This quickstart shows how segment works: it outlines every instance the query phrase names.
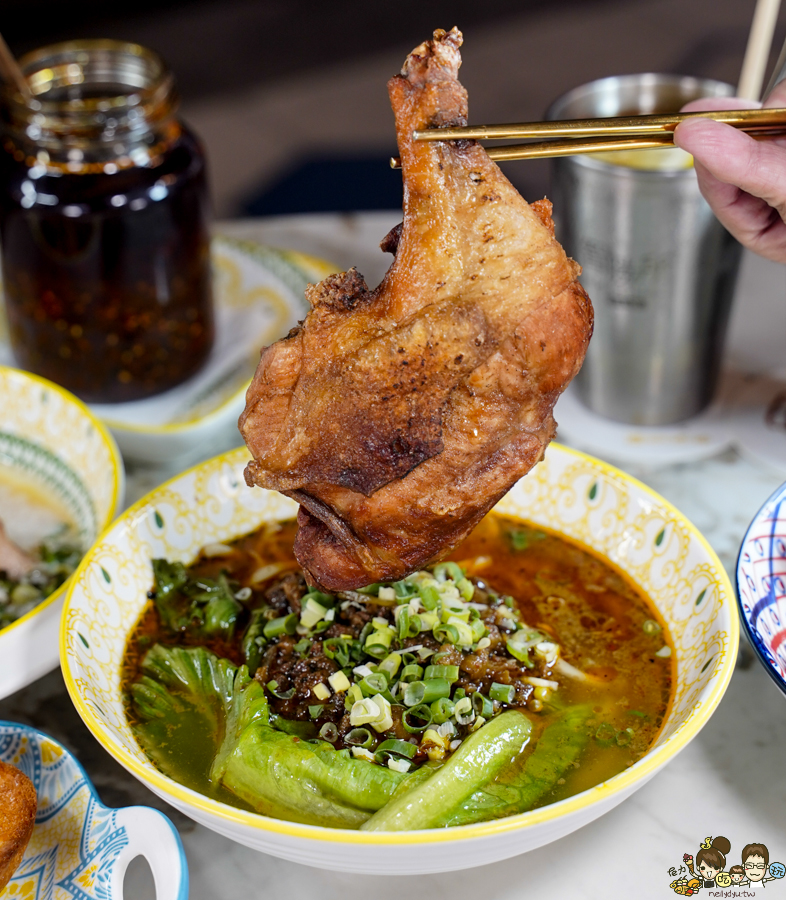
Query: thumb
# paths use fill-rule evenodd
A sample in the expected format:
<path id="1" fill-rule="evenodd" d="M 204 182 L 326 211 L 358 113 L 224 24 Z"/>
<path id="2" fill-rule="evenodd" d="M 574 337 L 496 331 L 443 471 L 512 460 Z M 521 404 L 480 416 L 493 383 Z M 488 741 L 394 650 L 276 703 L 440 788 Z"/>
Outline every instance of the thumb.
<path id="1" fill-rule="evenodd" d="M 786 210 L 786 149 L 772 141 L 757 141 L 741 131 L 723 123 L 698 118 L 685 121 L 676 128 L 674 137 L 675 143 L 688 152 L 718 180 L 726 184 L 731 184 L 752 195 L 762 199 L 783 215 Z"/>

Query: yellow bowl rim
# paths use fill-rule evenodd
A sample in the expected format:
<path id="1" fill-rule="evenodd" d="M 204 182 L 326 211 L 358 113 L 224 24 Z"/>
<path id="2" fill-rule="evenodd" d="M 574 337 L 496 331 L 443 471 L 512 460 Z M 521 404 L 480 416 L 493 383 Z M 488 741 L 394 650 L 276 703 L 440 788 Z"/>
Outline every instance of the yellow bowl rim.
<path id="1" fill-rule="evenodd" d="M 62 399 L 78 408 L 95 429 L 108 449 L 112 463 L 112 475 L 113 479 L 111 500 L 103 520 L 97 523 L 97 532 L 94 544 L 102 537 L 112 523 L 117 513 L 124 479 L 124 468 L 120 452 L 114 439 L 104 423 L 99 420 L 85 404 L 69 391 L 41 376 L 10 366 L 0 365 L 0 377 L 9 373 L 38 383 L 59 395 Z M 74 572 L 61 586 L 30 611 L 4 628 L 0 629 L 0 640 L 5 640 L 6 636 L 57 602 L 70 586 Z M 88 548 L 83 557 L 87 556 L 92 548 Z"/>
<path id="2" fill-rule="evenodd" d="M 489 822 L 448 828 L 401 832 L 368 832 L 309 825 L 280 820 L 236 808 L 207 797 L 172 780 L 148 763 L 143 763 L 118 745 L 82 698 L 68 664 L 66 622 L 71 596 L 82 572 L 89 564 L 99 542 L 86 554 L 75 573 L 64 604 L 60 634 L 61 667 L 68 692 L 81 718 L 104 749 L 133 774 L 162 794 L 198 811 L 234 824 L 287 837 L 316 840 L 332 843 L 366 845 L 393 845 L 424 844 L 489 837 L 535 826 L 578 811 L 594 803 L 608 799 L 652 775 L 691 741 L 705 725 L 721 700 L 733 673 L 739 645 L 739 626 L 731 581 L 713 548 L 691 521 L 672 504 L 636 478 L 586 453 L 552 442 L 560 451 L 588 461 L 606 474 L 622 478 L 678 517 L 699 541 L 717 567 L 720 581 L 726 589 L 729 614 L 728 650 L 706 698 L 688 721 L 666 744 L 648 753 L 632 766 L 608 780 L 564 800 L 530 811 Z M 249 454 L 245 447 L 239 447 L 213 457 L 187 469 L 157 487 L 130 507 L 113 523 L 113 527 L 122 527 L 150 507 L 150 497 L 203 467 L 223 463 L 231 465 Z"/>

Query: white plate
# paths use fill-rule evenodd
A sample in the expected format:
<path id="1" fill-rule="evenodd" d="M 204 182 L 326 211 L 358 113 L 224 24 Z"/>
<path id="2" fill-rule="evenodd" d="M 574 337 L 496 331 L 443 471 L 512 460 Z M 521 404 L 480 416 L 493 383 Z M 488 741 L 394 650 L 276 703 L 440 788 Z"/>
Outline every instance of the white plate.
<path id="1" fill-rule="evenodd" d="M 321 280 L 336 269 L 329 263 L 297 252 L 273 249 L 254 242 L 218 235 L 212 241 L 216 319 L 216 341 L 207 364 L 194 376 L 179 386 L 146 400 L 115 404 L 91 404 L 90 409 L 112 430 L 125 459 L 157 464 L 176 462 L 182 464 L 191 456 L 201 456 L 230 429 L 234 429 L 236 420 L 244 406 L 245 391 L 258 361 L 260 348 L 280 338 L 309 310 L 304 294 L 307 283 Z M 15 365 L 4 321 L 0 321 L 0 364 Z"/>

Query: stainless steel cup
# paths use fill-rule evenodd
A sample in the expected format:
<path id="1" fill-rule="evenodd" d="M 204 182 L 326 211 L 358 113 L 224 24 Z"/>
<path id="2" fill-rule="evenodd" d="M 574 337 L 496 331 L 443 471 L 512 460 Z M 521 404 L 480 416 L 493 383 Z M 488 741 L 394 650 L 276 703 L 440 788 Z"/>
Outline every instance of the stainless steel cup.
<path id="1" fill-rule="evenodd" d="M 552 191 L 557 238 L 583 268 L 581 280 L 594 304 L 596 325 L 586 360 L 576 382 L 580 398 L 590 409 L 610 419 L 638 425 L 666 425 L 694 416 L 710 402 L 717 378 L 741 248 L 716 219 L 699 192 L 693 167 L 647 170 L 609 162 L 604 157 L 578 156 L 554 160 Z M 734 88 L 721 82 L 668 75 L 646 74 L 605 78 L 574 89 L 554 103 L 547 113 L 549 120 L 673 112 L 693 98 L 731 95 Z"/>

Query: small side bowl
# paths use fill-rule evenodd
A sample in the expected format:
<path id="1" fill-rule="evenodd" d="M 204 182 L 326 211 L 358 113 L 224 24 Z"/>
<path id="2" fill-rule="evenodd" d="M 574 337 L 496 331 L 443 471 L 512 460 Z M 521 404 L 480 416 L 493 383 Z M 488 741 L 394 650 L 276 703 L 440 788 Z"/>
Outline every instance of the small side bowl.
<path id="1" fill-rule="evenodd" d="M 786 483 L 771 495 L 753 519 L 744 537 L 737 562 L 736 577 L 739 611 L 744 630 L 757 656 L 770 676 L 782 692 L 786 695 Z"/>
<path id="2" fill-rule="evenodd" d="M 121 667 L 127 638 L 143 610 L 153 578 L 151 559 L 159 556 L 190 563 L 205 544 L 229 540 L 249 532 L 264 523 L 293 518 L 297 504 L 281 495 L 244 485 L 243 469 L 249 458 L 245 447 L 216 457 L 160 486 L 124 513 L 88 553 L 74 577 L 65 605 L 61 635 L 61 662 L 68 691 L 81 717 L 105 749 L 154 792 L 201 824 L 249 847 L 303 864 L 343 871 L 381 875 L 437 873 L 480 865 L 514 856 L 562 837 L 607 812 L 643 785 L 700 731 L 722 698 L 734 668 L 739 632 L 732 585 L 715 553 L 694 526 L 664 499 L 621 471 L 583 454 L 552 444 L 543 462 L 513 487 L 496 509 L 565 534 L 604 556 L 646 592 L 669 628 L 677 667 L 673 696 L 659 736 L 642 759 L 609 780 L 568 799 L 515 816 L 463 827 L 391 833 L 363 832 L 304 825 L 244 811 L 199 794 L 163 775 L 141 751 L 126 720 L 121 684 Z"/>
<path id="3" fill-rule="evenodd" d="M 73 516 L 85 552 L 114 518 L 122 501 L 124 489 L 124 468 L 116 443 L 106 428 L 81 401 L 62 388 L 43 378 L 12 368 L 0 366 L 0 463 L 43 485 L 60 499 Z M 55 668 L 58 663 L 58 628 L 67 582 L 28 613 L 0 631 L 0 699 L 15 692 Z"/>
<path id="4" fill-rule="evenodd" d="M 101 803 L 92 784 L 79 763 L 60 743 L 32 727 L 0 721 L 0 761 L 16 766 L 34 783 L 38 797 L 36 824 L 22 861 L 2 894 L 3 898 L 47 900 L 63 897 L 123 900 L 123 878 L 129 862 L 141 854 L 147 859 L 154 877 L 157 900 L 188 900 L 188 872 L 181 842 L 176 829 L 164 814 L 147 807 L 108 808 Z"/>

